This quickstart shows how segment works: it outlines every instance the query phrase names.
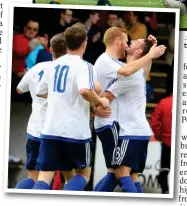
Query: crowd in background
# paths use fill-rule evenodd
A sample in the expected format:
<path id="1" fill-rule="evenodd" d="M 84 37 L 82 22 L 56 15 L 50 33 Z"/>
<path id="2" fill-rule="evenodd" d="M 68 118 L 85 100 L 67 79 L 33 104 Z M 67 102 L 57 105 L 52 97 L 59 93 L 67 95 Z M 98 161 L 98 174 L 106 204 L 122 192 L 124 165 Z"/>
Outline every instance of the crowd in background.
<path id="1" fill-rule="evenodd" d="M 46 19 L 45 25 L 36 18 L 32 18 L 28 19 L 23 28 L 14 28 L 13 46 L 12 77 L 12 101 L 16 101 L 21 98 L 15 92 L 15 88 L 27 70 L 31 68 L 36 64 L 40 62 L 48 61 L 53 60 L 49 50 L 49 41 L 55 34 L 59 33 L 64 32 L 67 27 L 77 22 L 82 22 L 85 26 L 88 32 L 88 43 L 86 51 L 83 58 L 89 62 L 94 64 L 97 58 L 105 51 L 105 47 L 102 40 L 104 34 L 107 29 L 113 26 L 117 26 L 121 28 L 128 34 L 129 42 L 136 39 L 141 38 L 146 38 L 149 34 L 156 35 L 157 33 L 157 14 L 154 12 L 142 12 L 128 11 L 124 12 L 112 11 L 92 11 L 64 9 L 65 10 L 57 10 L 58 15 L 56 15 L 56 18 L 51 17 L 50 20 Z M 147 90 L 148 92 L 148 99 L 152 90 L 149 83 L 151 78 L 148 78 Z M 169 30 L 173 35 L 173 24 L 167 24 Z M 171 54 L 168 61 L 172 64 L 172 58 Z M 175 37 L 171 36 L 171 40 L 169 39 L 173 43 L 173 38 Z M 173 48 L 171 49 L 172 53 Z"/>

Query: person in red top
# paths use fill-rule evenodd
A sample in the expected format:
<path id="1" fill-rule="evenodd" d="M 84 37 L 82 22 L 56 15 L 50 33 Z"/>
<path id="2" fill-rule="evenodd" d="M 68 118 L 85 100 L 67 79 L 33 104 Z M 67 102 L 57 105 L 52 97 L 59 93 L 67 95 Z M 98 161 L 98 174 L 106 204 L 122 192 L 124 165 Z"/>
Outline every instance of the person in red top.
<path id="1" fill-rule="evenodd" d="M 173 94 L 169 95 L 171 96 L 165 98 L 160 101 L 155 109 L 152 114 L 151 119 L 151 126 L 154 133 L 155 137 L 157 140 L 162 142 L 161 161 L 161 167 L 160 172 L 158 176 L 158 180 L 160 184 L 162 191 L 163 194 L 167 194 L 169 193 L 168 180 L 168 174 L 170 170 L 170 166 L 171 148 L 171 139 L 172 119 L 172 110 Z"/>
<path id="2" fill-rule="evenodd" d="M 39 24 L 37 21 L 33 20 L 28 20 L 25 26 L 22 34 L 18 34 L 14 35 L 13 40 L 12 62 L 12 84 L 11 97 L 13 101 L 16 101 L 21 98 L 19 98 L 16 92 L 16 88 L 21 79 L 24 75 L 26 71 L 25 68 L 25 61 L 30 51 L 28 45 L 31 39 L 35 38 L 38 34 L 39 28 Z"/>
<path id="3" fill-rule="evenodd" d="M 30 51 L 29 50 L 28 45 L 31 39 L 35 38 L 37 36 L 39 29 L 39 24 L 38 22 L 33 20 L 29 20 L 25 26 L 24 29 L 23 34 L 16 34 L 13 38 L 13 54 L 12 67 L 12 71 L 15 73 L 20 77 L 21 77 L 24 75 L 25 69 L 25 61 Z"/>

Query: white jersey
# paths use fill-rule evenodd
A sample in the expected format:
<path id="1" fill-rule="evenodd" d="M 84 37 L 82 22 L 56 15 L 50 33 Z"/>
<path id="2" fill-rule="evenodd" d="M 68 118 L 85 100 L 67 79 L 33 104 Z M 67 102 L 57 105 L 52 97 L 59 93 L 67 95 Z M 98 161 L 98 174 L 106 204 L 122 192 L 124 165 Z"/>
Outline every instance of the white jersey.
<path id="1" fill-rule="evenodd" d="M 146 108 L 146 80 L 143 68 L 138 71 L 132 75 L 127 77 L 120 76 L 116 82 L 115 81 L 108 90 L 109 91 L 117 98 L 118 108 L 118 118 L 120 126 L 120 135 L 119 133 L 120 138 L 135 139 L 140 139 L 138 140 L 145 139 L 149 139 L 152 134 L 152 131 L 146 118 L 145 112 Z"/>
<path id="2" fill-rule="evenodd" d="M 33 140 L 38 141 L 40 137 L 42 129 L 43 129 L 45 119 L 45 115 L 47 106 L 47 99 L 38 97 L 36 95 L 36 88 L 45 72 L 49 72 L 47 71 L 52 69 L 52 63 L 51 61 L 49 62 L 43 62 L 36 65 L 29 70 L 23 77 L 21 81 L 18 85 L 17 88 L 24 93 L 30 91 L 30 92 L 32 99 L 32 112 L 30 117 L 29 120 L 27 128 L 27 137 Z"/>
<path id="3" fill-rule="evenodd" d="M 46 119 L 43 131 L 42 132 L 42 138 L 58 140 L 70 142 L 86 142 L 91 141 L 90 121 L 90 107 L 88 102 L 80 95 L 79 90 L 84 89 L 89 89 L 93 90 L 95 86 L 93 80 L 93 70 L 92 65 L 82 60 L 79 56 L 75 55 L 66 54 L 53 62 L 54 68 L 50 73 L 48 83 L 48 105 L 46 115 Z M 41 85 L 43 92 L 45 83 Z M 40 88 L 38 88 L 37 93 L 39 93 Z"/>
<path id="4" fill-rule="evenodd" d="M 120 61 L 114 58 L 109 56 L 107 53 L 103 53 L 97 60 L 94 66 L 94 77 L 95 81 L 99 82 L 99 85 L 100 83 L 102 89 L 102 93 L 106 91 L 113 82 L 116 81 L 118 75 L 117 72 L 124 64 Z M 97 117 L 96 115 L 95 119 L 94 124 L 96 131 L 100 131 L 107 127 L 109 127 L 114 124 L 113 123 L 117 121 L 117 106 L 116 99 L 113 101 L 112 101 L 110 105 L 112 112 L 111 116 L 108 118 Z"/>

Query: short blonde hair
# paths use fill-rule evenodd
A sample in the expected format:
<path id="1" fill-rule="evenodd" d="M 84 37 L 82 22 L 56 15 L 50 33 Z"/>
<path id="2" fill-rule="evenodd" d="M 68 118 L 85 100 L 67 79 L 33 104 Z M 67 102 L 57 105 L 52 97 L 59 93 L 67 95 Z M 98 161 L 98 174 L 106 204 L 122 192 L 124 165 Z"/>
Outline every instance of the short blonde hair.
<path id="1" fill-rule="evenodd" d="M 113 44 L 117 38 L 121 37 L 124 32 L 126 34 L 121 28 L 117 27 L 112 27 L 110 28 L 105 32 L 104 37 L 104 43 L 106 46 L 109 45 Z"/>

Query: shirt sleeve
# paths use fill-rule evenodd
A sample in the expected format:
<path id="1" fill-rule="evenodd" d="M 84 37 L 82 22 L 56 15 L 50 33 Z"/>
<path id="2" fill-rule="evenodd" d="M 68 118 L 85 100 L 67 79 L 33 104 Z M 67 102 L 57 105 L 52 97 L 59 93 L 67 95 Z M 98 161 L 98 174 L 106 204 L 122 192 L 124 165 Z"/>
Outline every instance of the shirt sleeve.
<path id="1" fill-rule="evenodd" d="M 118 79 L 106 90 L 110 92 L 116 97 L 117 97 L 122 94 L 128 91 L 129 91 L 133 84 L 132 79 L 131 77 L 124 77 L 120 75 Z"/>
<path id="2" fill-rule="evenodd" d="M 30 72 L 28 71 L 22 78 L 20 82 L 17 87 L 20 91 L 24 93 L 29 91 L 29 86 Z"/>
<path id="3" fill-rule="evenodd" d="M 37 88 L 36 89 L 36 94 L 47 94 L 48 93 L 48 89 L 49 75 L 49 70 L 48 72 L 46 71 L 45 71 L 39 83 L 38 84 Z"/>
<path id="4" fill-rule="evenodd" d="M 79 72 L 77 76 L 76 81 L 78 88 L 78 90 L 83 89 L 87 89 L 94 90 L 95 86 L 94 81 L 93 70 L 93 66 L 91 64 L 87 63 L 85 64 L 87 65 L 83 65 L 83 66 Z"/>
<path id="5" fill-rule="evenodd" d="M 106 65 L 108 65 L 104 68 L 102 69 L 105 69 L 106 76 L 107 78 L 116 79 L 118 77 L 118 73 L 117 73 L 119 69 L 123 67 L 125 65 L 120 61 L 111 57 L 111 61 L 108 61 Z"/>

